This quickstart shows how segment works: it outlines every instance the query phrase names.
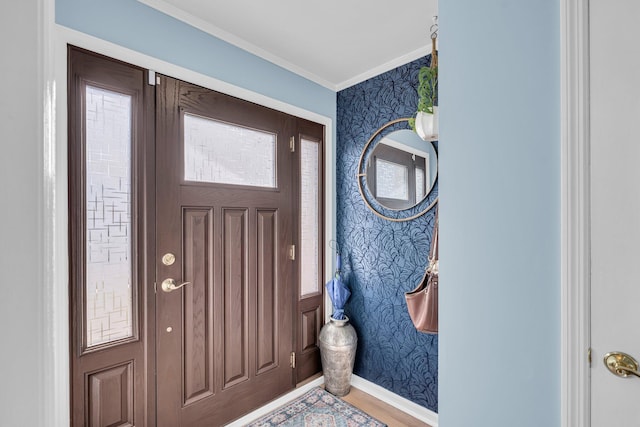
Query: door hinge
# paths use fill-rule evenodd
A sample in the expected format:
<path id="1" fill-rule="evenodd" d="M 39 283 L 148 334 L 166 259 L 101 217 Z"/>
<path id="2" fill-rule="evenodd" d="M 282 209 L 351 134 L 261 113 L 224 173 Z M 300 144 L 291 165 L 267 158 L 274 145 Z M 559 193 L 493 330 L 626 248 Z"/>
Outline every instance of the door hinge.
<path id="1" fill-rule="evenodd" d="M 295 137 L 291 135 L 289 143 L 290 152 L 295 152 Z"/>
<path id="2" fill-rule="evenodd" d="M 291 352 L 290 359 L 290 367 L 293 369 L 295 369 L 296 365 L 296 354 L 295 352 Z"/>
<path id="3" fill-rule="evenodd" d="M 295 256 L 296 254 L 295 249 L 295 245 L 290 245 L 289 248 L 289 259 L 293 261 L 295 261 Z"/>
<path id="4" fill-rule="evenodd" d="M 157 282 L 154 281 L 154 293 L 157 293 Z"/>
<path id="5" fill-rule="evenodd" d="M 592 350 L 590 347 L 587 352 L 587 357 L 589 365 L 591 366 L 592 362 Z"/>
<path id="6" fill-rule="evenodd" d="M 159 79 L 159 77 L 156 77 L 156 72 L 152 70 L 148 70 L 148 84 L 154 87 Z"/>

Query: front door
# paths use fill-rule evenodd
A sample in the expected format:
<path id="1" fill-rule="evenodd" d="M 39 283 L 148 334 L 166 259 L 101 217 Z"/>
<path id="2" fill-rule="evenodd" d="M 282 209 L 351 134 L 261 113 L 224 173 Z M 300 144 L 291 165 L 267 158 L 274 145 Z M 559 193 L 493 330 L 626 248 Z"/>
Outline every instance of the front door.
<path id="1" fill-rule="evenodd" d="M 291 116 L 168 77 L 162 77 L 156 89 L 157 193 L 157 291 L 156 295 L 158 426 L 214 426 L 226 423 L 282 394 L 295 386 L 289 357 L 294 348 L 293 331 L 295 295 L 293 260 L 290 252 L 295 226 L 291 173 L 293 162 L 289 146 L 295 123 Z"/>
<path id="2" fill-rule="evenodd" d="M 156 79 L 147 70 L 70 46 L 69 67 L 70 318 L 73 425 L 217 426 L 252 411 L 320 371 L 317 339 L 322 320 L 323 151 L 324 129 L 322 125 L 167 77 Z"/>
<path id="3" fill-rule="evenodd" d="M 593 427 L 640 426 L 640 379 L 631 375 L 625 378 L 614 375 L 606 368 L 603 359 L 609 352 L 625 352 L 640 362 L 640 219 L 640 85 L 637 80 L 640 63 L 637 45 L 640 35 L 637 19 L 640 15 L 640 3 L 636 1 L 616 0 L 590 0 L 590 47 L 591 195 L 591 263 L 592 267 L 591 290 L 591 344 L 592 348 L 591 417 Z"/>

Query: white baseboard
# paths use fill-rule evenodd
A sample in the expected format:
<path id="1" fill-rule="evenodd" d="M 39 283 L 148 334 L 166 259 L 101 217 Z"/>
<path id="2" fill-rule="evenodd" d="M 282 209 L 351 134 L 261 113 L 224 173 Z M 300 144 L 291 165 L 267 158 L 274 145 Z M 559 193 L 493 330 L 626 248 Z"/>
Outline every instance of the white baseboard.
<path id="1" fill-rule="evenodd" d="M 438 414 L 432 411 L 371 382 L 355 375 L 352 375 L 351 385 L 372 396 L 428 424 L 433 427 L 438 427 Z M 314 380 L 299 387 L 264 406 L 226 425 L 226 427 L 241 427 L 265 415 L 295 399 L 301 396 L 313 388 L 324 384 L 324 377 L 322 376 Z"/>
<path id="2" fill-rule="evenodd" d="M 438 427 L 438 414 L 401 396 L 398 395 L 378 385 L 353 374 L 351 382 L 351 385 L 404 412 L 419 420 L 423 421 L 433 427 Z"/>

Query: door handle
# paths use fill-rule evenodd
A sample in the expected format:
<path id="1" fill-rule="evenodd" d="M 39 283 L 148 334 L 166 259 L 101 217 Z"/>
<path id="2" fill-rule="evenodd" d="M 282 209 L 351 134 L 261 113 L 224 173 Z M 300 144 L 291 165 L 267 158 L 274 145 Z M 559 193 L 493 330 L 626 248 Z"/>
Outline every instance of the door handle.
<path id="1" fill-rule="evenodd" d="M 167 278 L 161 283 L 161 287 L 164 292 L 171 292 L 181 288 L 187 285 L 191 284 L 191 282 L 184 282 L 177 286 L 177 282 L 172 278 Z"/>
<path id="2" fill-rule="evenodd" d="M 624 378 L 628 377 L 632 375 L 640 378 L 640 372 L 638 371 L 639 365 L 636 359 L 629 355 L 621 352 L 610 352 L 604 356 L 604 362 L 610 372 L 617 376 Z"/>

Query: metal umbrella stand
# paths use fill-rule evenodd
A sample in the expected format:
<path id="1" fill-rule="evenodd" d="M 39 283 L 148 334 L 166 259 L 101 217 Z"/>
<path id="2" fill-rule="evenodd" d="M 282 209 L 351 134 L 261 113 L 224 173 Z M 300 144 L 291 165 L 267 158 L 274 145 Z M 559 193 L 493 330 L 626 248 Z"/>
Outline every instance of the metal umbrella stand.
<path id="1" fill-rule="evenodd" d="M 354 365 L 357 346 L 357 337 L 354 327 L 349 323 L 349 319 L 344 313 L 344 307 L 351 293 L 340 277 L 341 261 L 339 248 L 336 252 L 336 270 L 333 278 L 326 284 L 326 288 L 332 301 L 334 311 L 328 322 L 322 327 L 319 337 L 319 344 L 325 384 L 325 390 L 337 396 L 344 396 L 350 392 L 350 383 Z"/>

